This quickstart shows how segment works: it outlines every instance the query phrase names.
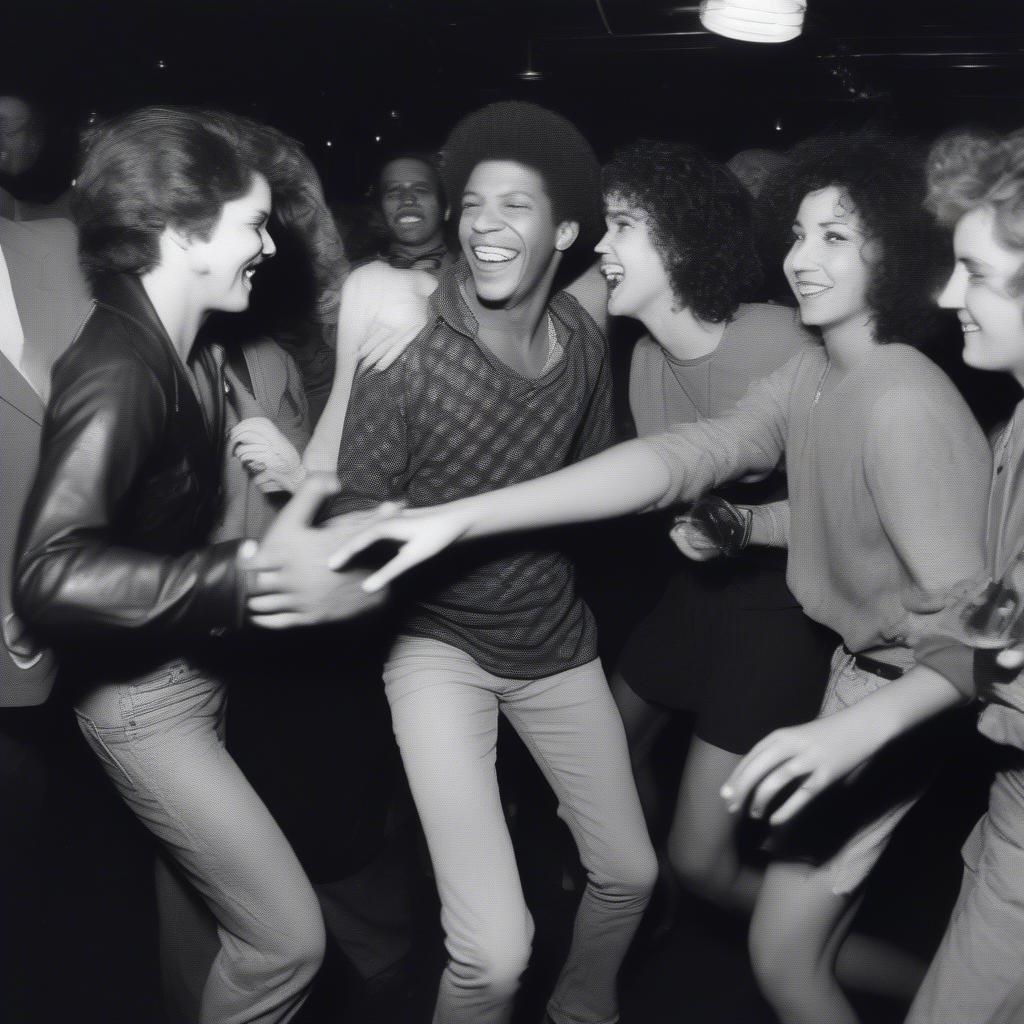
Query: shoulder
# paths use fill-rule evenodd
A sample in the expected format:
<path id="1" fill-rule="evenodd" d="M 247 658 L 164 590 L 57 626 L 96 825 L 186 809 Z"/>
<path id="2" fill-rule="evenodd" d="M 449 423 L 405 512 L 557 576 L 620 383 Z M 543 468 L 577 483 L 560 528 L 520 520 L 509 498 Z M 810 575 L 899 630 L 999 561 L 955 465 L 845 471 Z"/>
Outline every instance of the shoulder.
<path id="1" fill-rule="evenodd" d="M 981 429 L 966 403 L 945 373 L 926 356 L 909 346 L 896 343 L 884 347 L 875 360 L 871 370 L 873 398 L 871 402 L 870 417 L 876 437 L 899 435 L 909 437 L 918 437 L 926 444 L 931 444 L 938 438 L 960 437 L 965 443 L 981 452 L 989 449 Z"/>
<path id="2" fill-rule="evenodd" d="M 95 304 L 75 341 L 59 359 L 54 368 L 54 375 L 59 371 L 81 374 L 98 372 L 118 376 L 111 379 L 119 382 L 127 378 L 140 383 L 146 381 L 157 384 L 157 374 L 132 342 L 132 336 L 141 329 L 129 318 L 102 304 Z"/>
<path id="3" fill-rule="evenodd" d="M 763 348 L 772 348 L 792 351 L 805 343 L 817 344 L 815 336 L 802 325 L 797 310 L 786 306 L 766 303 L 744 303 L 739 306 L 735 316 L 729 324 L 728 333 L 733 339 L 755 343 Z"/>
<path id="4" fill-rule="evenodd" d="M 606 282 L 599 269 L 599 265 L 596 261 L 584 272 L 553 297 L 562 296 L 566 301 L 577 304 L 603 334 L 607 334 L 607 299 L 608 291 Z"/>
<path id="5" fill-rule="evenodd" d="M 375 260 L 356 268 L 347 276 L 342 292 L 343 301 L 354 296 L 366 301 L 372 301 L 375 306 L 394 301 L 426 300 L 436 289 L 439 282 L 426 271 L 395 269 L 382 260 Z"/>

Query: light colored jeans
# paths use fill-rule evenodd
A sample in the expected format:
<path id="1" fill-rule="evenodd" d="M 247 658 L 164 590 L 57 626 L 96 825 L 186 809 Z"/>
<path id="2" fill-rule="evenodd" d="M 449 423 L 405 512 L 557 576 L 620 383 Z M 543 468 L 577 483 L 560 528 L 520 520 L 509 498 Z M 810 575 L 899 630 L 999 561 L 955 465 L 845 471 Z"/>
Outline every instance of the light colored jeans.
<path id="1" fill-rule="evenodd" d="M 103 685 L 93 689 L 78 702 L 76 712 L 83 733 L 127 804 L 160 842 L 216 918 L 219 948 L 203 987 L 199 1017 L 201 1024 L 274 1024 L 291 1020 L 304 1002 L 324 954 L 324 927 L 316 896 L 286 838 L 224 747 L 225 686 L 184 661 L 175 661 L 135 682 Z"/>
<path id="2" fill-rule="evenodd" d="M 499 707 L 521 737 L 559 799 L 559 814 L 574 836 L 588 879 L 576 919 L 571 949 L 547 1009 L 557 1024 L 608 1024 L 617 1020 L 616 975 L 646 906 L 658 869 L 636 792 L 622 724 L 598 660 L 551 676 L 533 680 L 507 679 L 486 672 L 464 651 L 431 639 L 399 637 L 383 673 L 396 736 L 428 844 L 439 893 L 449 961 L 442 975 L 434 1017 L 435 1024 L 500 1024 L 510 1017 L 512 1000 L 530 955 L 533 927 L 524 899 L 498 792 L 495 765 Z"/>
<path id="3" fill-rule="evenodd" d="M 1024 767 L 998 772 L 991 787 L 988 812 L 979 821 L 963 848 L 964 871 L 961 890 L 941 944 L 907 1017 L 907 1024 L 1024 1024 Z"/>

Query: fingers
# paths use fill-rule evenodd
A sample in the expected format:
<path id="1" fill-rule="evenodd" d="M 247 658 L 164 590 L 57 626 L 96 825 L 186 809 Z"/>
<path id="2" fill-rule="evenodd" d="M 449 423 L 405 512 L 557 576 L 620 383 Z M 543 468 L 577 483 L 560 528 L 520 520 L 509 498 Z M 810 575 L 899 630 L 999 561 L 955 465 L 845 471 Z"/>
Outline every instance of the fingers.
<path id="1" fill-rule="evenodd" d="M 827 788 L 828 782 L 824 775 L 814 772 L 767 818 L 772 827 L 784 824 L 793 818 L 824 789 Z"/>
<path id="2" fill-rule="evenodd" d="M 276 437 L 280 432 L 276 426 L 268 419 L 260 417 L 241 420 L 229 433 L 229 443 L 232 447 L 240 443 L 266 442 L 271 439 Z"/>
<path id="3" fill-rule="evenodd" d="M 790 753 L 784 735 L 780 730 L 772 733 L 752 748 L 736 767 L 721 789 L 721 795 L 726 801 L 731 812 L 736 812 L 744 805 L 754 788 L 766 775 L 789 757 Z"/>
<path id="4" fill-rule="evenodd" d="M 326 498 L 337 493 L 340 489 L 340 485 L 336 477 L 329 474 L 309 474 L 294 495 L 277 516 L 268 532 L 268 537 L 310 526 L 320 506 Z"/>
<path id="5" fill-rule="evenodd" d="M 254 627 L 266 629 L 288 629 L 308 624 L 300 615 L 293 613 L 284 613 L 280 614 L 260 615 L 251 616 L 250 621 Z"/>
<path id="6" fill-rule="evenodd" d="M 382 589 L 408 570 L 424 561 L 430 554 L 416 550 L 414 545 L 410 543 L 404 546 L 388 563 L 368 577 L 362 584 L 362 589 L 368 593 L 374 593 Z"/>
<path id="7" fill-rule="evenodd" d="M 403 511 L 407 508 L 408 502 L 404 500 L 393 500 L 383 502 L 374 510 L 369 522 L 374 523 L 383 521 Z"/>
<path id="8" fill-rule="evenodd" d="M 347 565 L 354 557 L 388 535 L 377 527 L 371 526 L 344 543 L 329 555 L 327 562 L 328 568 L 336 571 Z"/>
<path id="9" fill-rule="evenodd" d="M 996 661 L 1000 668 L 1007 670 L 1014 671 L 1019 670 L 1024 664 L 1024 646 L 1017 646 L 1007 648 L 999 652 L 996 657 Z"/>

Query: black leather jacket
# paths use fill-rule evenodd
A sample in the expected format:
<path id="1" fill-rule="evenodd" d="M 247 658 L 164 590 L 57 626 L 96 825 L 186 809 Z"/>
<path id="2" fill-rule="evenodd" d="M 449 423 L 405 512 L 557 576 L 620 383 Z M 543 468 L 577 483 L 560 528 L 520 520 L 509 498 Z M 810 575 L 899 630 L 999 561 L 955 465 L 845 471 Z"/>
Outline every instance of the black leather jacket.
<path id="1" fill-rule="evenodd" d="M 22 617 L 61 654 L 62 670 L 81 681 L 126 679 L 187 651 L 197 637 L 241 626 L 244 614 L 244 578 L 236 566 L 239 541 L 204 547 L 219 505 L 225 395 L 222 368 L 210 349 L 201 349 L 190 364 L 208 393 L 206 412 L 139 280 L 127 274 L 109 279 L 97 287 L 95 306 L 78 339 L 55 366 L 37 476 L 23 511 L 15 576 L 15 602 Z"/>

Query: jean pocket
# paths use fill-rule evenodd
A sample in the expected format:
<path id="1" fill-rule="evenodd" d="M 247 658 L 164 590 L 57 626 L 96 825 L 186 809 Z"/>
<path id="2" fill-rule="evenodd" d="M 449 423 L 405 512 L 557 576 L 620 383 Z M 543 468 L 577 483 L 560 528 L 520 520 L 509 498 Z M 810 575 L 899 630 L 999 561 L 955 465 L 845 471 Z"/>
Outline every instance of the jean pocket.
<path id="1" fill-rule="evenodd" d="M 109 776 L 119 775 L 129 787 L 134 788 L 134 781 L 129 773 L 104 739 L 95 723 L 91 718 L 76 709 L 75 713 L 81 731 L 88 744 L 103 765 Z"/>
<path id="2" fill-rule="evenodd" d="M 198 669 L 183 670 L 178 668 L 163 672 L 156 676 L 133 684 L 129 687 L 128 696 L 133 718 L 168 710 L 194 698 L 204 689 L 209 688 L 210 680 Z"/>

